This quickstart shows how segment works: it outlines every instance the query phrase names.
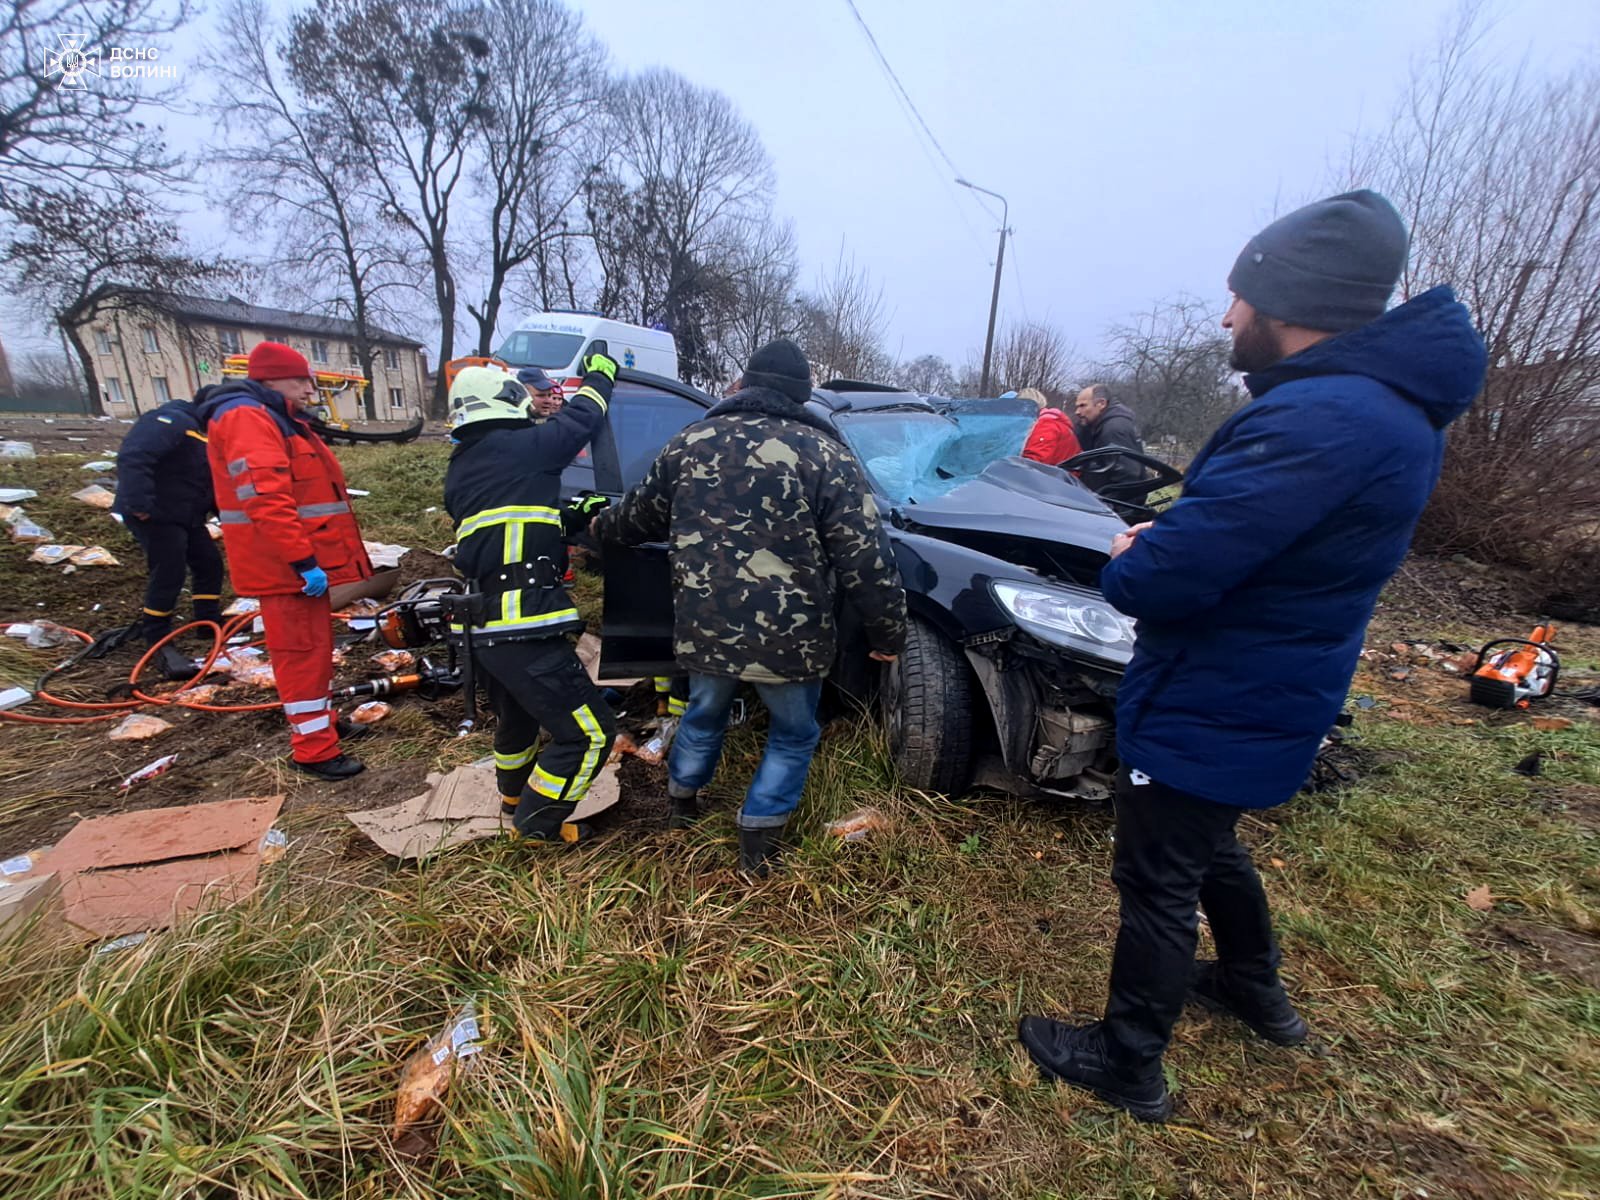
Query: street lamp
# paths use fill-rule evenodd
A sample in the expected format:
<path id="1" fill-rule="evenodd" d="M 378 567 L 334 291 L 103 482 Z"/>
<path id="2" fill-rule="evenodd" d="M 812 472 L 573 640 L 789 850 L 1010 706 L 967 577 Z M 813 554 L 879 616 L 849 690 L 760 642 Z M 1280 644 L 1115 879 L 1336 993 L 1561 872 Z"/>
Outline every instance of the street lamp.
<path id="1" fill-rule="evenodd" d="M 1002 223 L 999 232 L 999 243 L 983 361 L 980 391 L 986 397 L 990 391 L 990 367 L 1006 237 L 1008 232 L 1008 203 L 1003 195 L 959 178 L 954 181 L 959 185 L 1001 200 L 1003 207 Z"/>

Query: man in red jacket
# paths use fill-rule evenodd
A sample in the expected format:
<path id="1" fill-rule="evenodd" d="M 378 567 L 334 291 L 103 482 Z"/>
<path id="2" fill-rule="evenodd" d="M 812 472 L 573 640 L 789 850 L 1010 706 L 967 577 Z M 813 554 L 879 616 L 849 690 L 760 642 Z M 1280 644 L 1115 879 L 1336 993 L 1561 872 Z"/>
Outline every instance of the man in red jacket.
<path id="1" fill-rule="evenodd" d="M 337 459 L 298 414 L 317 393 L 307 358 L 287 345 L 264 341 L 249 353 L 247 378 L 203 389 L 196 398 L 199 418 L 208 438 L 208 457 L 233 585 L 239 594 L 258 598 L 274 678 L 291 730 L 291 766 L 324 780 L 335 781 L 360 773 L 364 764 L 340 748 L 340 726 L 332 710 L 333 642 L 328 586 L 368 578 L 372 572 Z"/>

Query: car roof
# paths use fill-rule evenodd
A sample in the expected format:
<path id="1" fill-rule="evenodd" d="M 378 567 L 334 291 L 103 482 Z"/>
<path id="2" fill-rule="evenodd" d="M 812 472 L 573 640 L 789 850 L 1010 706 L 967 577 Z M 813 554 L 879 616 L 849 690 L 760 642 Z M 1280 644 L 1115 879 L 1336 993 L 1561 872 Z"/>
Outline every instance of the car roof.
<path id="1" fill-rule="evenodd" d="M 934 413 L 938 409 L 927 397 L 919 393 L 883 385 L 844 380 L 831 380 L 822 387 L 813 389 L 813 401 L 832 413 L 848 411 L 858 412 L 891 407 L 899 409 L 918 406 Z"/>

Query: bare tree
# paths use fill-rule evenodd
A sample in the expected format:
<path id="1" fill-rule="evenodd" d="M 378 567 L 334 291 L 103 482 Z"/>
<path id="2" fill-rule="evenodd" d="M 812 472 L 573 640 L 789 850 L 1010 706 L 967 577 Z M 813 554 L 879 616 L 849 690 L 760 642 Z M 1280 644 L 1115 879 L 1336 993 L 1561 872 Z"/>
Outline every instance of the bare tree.
<path id="1" fill-rule="evenodd" d="M 1484 25 L 1478 3 L 1464 4 L 1432 57 L 1419 64 L 1387 130 L 1353 145 L 1347 182 L 1376 187 L 1396 202 L 1412 230 L 1411 258 L 1400 291 L 1406 299 L 1435 284 L 1451 284 L 1469 307 L 1490 351 L 1490 368 L 1482 397 L 1451 429 L 1440 485 L 1418 531 L 1422 544 L 1522 562 L 1548 542 L 1550 529 L 1581 530 L 1600 517 L 1600 132 L 1600 66 L 1590 57 L 1561 78 L 1533 80 L 1521 69 L 1503 69 L 1480 43 Z"/>
<path id="2" fill-rule="evenodd" d="M 937 355 L 927 354 L 897 366 L 893 378 L 897 384 L 910 390 L 929 395 L 954 396 L 957 389 L 957 377 L 951 365 L 943 358 Z"/>
<path id="3" fill-rule="evenodd" d="M 148 181 L 177 166 L 177 159 L 166 152 L 160 129 L 140 120 L 140 113 L 163 100 L 131 84 L 103 86 L 98 77 L 110 68 L 98 58 L 102 47 L 156 47 L 194 16 L 191 0 L 0 0 L 0 209 L 23 203 L 36 192 L 84 190 L 103 200 L 124 190 L 129 173 Z M 85 86 L 66 86 L 69 71 Z"/>
<path id="4" fill-rule="evenodd" d="M 1129 323 L 1112 327 L 1107 337 L 1111 356 L 1096 367 L 1099 381 L 1114 385 L 1119 398 L 1137 413 L 1146 442 L 1159 438 L 1171 439 L 1186 449 L 1196 450 L 1217 426 L 1246 399 L 1229 364 L 1232 343 L 1219 326 L 1220 315 L 1201 299 L 1183 294 L 1171 299 L 1160 301 Z"/>
<path id="5" fill-rule="evenodd" d="M 454 357 L 458 298 L 457 272 L 451 252 L 451 224 L 458 191 L 466 175 L 472 138 L 493 113 L 488 105 L 490 45 L 481 33 L 482 11 L 457 0 L 327 0 L 293 18 L 287 51 L 292 81 L 313 106 L 313 136 L 339 160 L 348 160 L 355 185 L 371 189 L 381 218 L 409 231 L 427 259 L 440 325 L 439 365 Z M 445 375 L 440 369 L 430 413 L 440 419 L 446 412 Z"/>
<path id="6" fill-rule="evenodd" d="M 991 376 L 999 385 L 999 390 L 1020 390 L 1031 387 L 1043 390 L 1056 390 L 1064 387 L 1071 378 L 1076 351 L 1058 329 L 1042 321 L 1026 321 L 1005 326 L 995 344 Z"/>
<path id="7" fill-rule="evenodd" d="M 398 227 L 379 220 L 371 193 L 352 184 L 339 156 L 340 146 L 279 71 L 272 20 L 262 0 L 238 0 L 222 14 L 230 52 L 243 59 L 244 69 L 228 77 L 210 106 L 222 135 L 208 153 L 230 185 L 227 200 L 228 218 L 236 229 L 251 231 L 277 224 L 277 248 L 267 270 L 283 300 L 307 309 L 328 311 L 352 321 L 356 355 L 362 375 L 371 381 L 379 349 L 374 330 L 400 318 L 390 297 L 411 291 L 418 274 Z M 370 388 L 366 396 L 367 419 L 376 418 L 375 399 Z"/>
<path id="8" fill-rule="evenodd" d="M 601 274 L 600 307 L 607 312 L 628 312 L 641 323 L 665 322 L 677 342 L 682 373 L 686 379 L 715 377 L 719 369 L 716 339 L 707 321 L 725 292 L 735 259 L 755 228 L 768 219 L 772 182 L 771 164 L 757 134 L 722 93 L 694 85 L 676 73 L 658 69 L 625 78 L 614 87 L 608 104 L 613 161 L 587 181 L 585 200 Z"/>
<path id="9" fill-rule="evenodd" d="M 801 301 L 802 319 L 801 342 L 819 382 L 832 378 L 868 380 L 887 378 L 892 368 L 882 344 L 886 316 L 881 286 L 874 286 L 866 269 L 858 265 L 842 246 L 832 271 L 819 277 L 816 290 Z"/>
<path id="10" fill-rule="evenodd" d="M 758 348 L 779 337 L 794 337 L 800 332 L 800 314 L 796 302 L 799 270 L 792 225 L 767 222 L 754 229 L 738 247 L 728 267 L 732 285 L 729 303 L 720 320 L 718 344 L 723 362 L 733 368 L 741 367 Z M 711 381 L 718 384 L 726 382 L 726 377 Z"/>
<path id="11" fill-rule="evenodd" d="M 84 325 L 125 312 L 160 309 L 170 293 L 208 281 L 233 279 L 235 270 L 227 265 L 198 259 L 186 250 L 176 225 L 165 217 L 138 192 L 129 191 L 114 202 L 103 202 L 81 192 L 58 193 L 40 192 L 14 207 L 14 235 L 7 249 L 7 271 L 18 291 L 46 310 L 76 352 L 88 385 L 92 410 L 104 412 L 94 356 L 85 341 Z"/>
<path id="12" fill-rule="evenodd" d="M 588 160 L 594 146 L 583 139 L 605 95 L 605 50 L 584 28 L 581 16 L 554 0 L 488 0 L 485 31 L 493 45 L 520 47 L 518 55 L 485 96 L 490 117 L 477 128 L 483 164 L 475 177 L 488 208 L 486 280 L 481 301 L 467 306 L 478 326 L 477 353 L 488 356 L 511 273 L 539 259 L 541 291 L 550 291 L 548 242 L 577 236 L 566 227 L 567 213 L 581 193 L 583 180 L 599 165 Z"/>

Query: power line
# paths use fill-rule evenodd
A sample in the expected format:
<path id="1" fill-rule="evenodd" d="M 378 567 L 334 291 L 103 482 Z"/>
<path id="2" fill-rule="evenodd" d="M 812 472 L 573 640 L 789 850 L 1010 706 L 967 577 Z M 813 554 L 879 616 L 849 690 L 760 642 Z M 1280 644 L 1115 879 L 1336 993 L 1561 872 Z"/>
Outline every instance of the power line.
<path id="1" fill-rule="evenodd" d="M 962 173 L 945 150 L 920 112 L 884 54 L 875 36 L 865 21 L 854 0 L 845 0 L 875 57 L 892 85 L 893 94 L 903 110 L 914 122 L 912 128 L 915 140 L 937 175 L 943 182 L 964 224 L 975 241 L 981 244 L 984 239 L 973 225 L 954 188 L 953 178 L 962 177 Z M 928 148 L 918 134 L 919 129 L 951 172 L 948 176 L 928 154 Z"/>

